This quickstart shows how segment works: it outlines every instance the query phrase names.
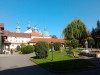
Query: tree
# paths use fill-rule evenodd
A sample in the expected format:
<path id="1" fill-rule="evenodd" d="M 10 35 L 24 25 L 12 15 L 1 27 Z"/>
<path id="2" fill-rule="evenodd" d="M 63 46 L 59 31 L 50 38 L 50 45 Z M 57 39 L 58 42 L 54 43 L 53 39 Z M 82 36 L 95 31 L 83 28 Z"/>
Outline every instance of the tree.
<path id="1" fill-rule="evenodd" d="M 63 31 L 64 37 L 67 41 L 68 40 L 76 39 L 77 40 L 81 40 L 87 38 L 88 34 L 87 35 L 87 30 L 85 25 L 80 19 L 76 19 L 74 20 L 69 24 L 68 24 L 66 28 L 65 27 Z"/>
<path id="2" fill-rule="evenodd" d="M 72 40 L 71 41 L 71 45 L 73 48 L 77 48 L 78 46 L 78 40 L 74 39 Z"/>
<path id="3" fill-rule="evenodd" d="M 97 24 L 97 29 L 100 29 L 100 21 L 98 19 Z"/>
<path id="4" fill-rule="evenodd" d="M 71 40 L 65 40 L 65 42 L 66 46 L 70 46 L 71 44 Z"/>
<path id="5" fill-rule="evenodd" d="M 100 21 L 98 19 L 97 23 L 97 27 L 92 29 L 92 30 L 91 34 L 93 38 L 95 41 L 95 47 L 99 48 L 97 47 L 99 46 L 100 48 Z"/>
<path id="6" fill-rule="evenodd" d="M 57 36 L 55 35 L 51 35 L 52 38 L 57 38 Z"/>
<path id="7" fill-rule="evenodd" d="M 91 34 L 94 39 L 95 37 L 95 29 L 93 27 Z"/>
<path id="8" fill-rule="evenodd" d="M 49 44 L 47 42 L 43 41 L 40 41 L 36 43 L 35 49 L 35 53 L 37 58 L 46 58 L 48 55 L 49 48 Z"/>
<path id="9" fill-rule="evenodd" d="M 54 50 L 57 50 L 55 51 L 60 50 L 61 44 L 60 42 L 56 42 L 52 45 L 54 46 Z"/>

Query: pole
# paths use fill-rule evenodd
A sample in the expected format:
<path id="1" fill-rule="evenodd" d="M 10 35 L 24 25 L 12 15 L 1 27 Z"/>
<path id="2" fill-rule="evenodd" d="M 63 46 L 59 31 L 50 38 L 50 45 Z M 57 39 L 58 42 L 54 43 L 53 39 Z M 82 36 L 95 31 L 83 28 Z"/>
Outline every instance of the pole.
<path id="1" fill-rule="evenodd" d="M 51 48 L 52 54 L 51 65 L 51 71 L 53 67 L 53 42 L 51 42 L 52 47 Z"/>
<path id="2" fill-rule="evenodd" d="M 53 60 L 53 48 L 52 50 L 52 62 Z"/>
<path id="3" fill-rule="evenodd" d="M 53 60 L 53 41 L 52 44 L 52 49 L 51 47 L 52 55 L 52 62 Z"/>

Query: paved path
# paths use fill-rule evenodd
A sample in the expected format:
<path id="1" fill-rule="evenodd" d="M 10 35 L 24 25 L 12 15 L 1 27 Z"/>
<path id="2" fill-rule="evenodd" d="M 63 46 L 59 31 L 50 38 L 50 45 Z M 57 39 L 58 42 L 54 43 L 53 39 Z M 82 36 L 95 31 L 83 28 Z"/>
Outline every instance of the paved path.
<path id="1" fill-rule="evenodd" d="M 21 55 L 16 54 L 14 55 L 0 55 L 0 75 L 52 75 L 50 74 L 54 75 L 54 73 L 51 73 L 38 66 L 34 63 L 29 60 L 29 58 L 33 56 L 35 54 Z"/>

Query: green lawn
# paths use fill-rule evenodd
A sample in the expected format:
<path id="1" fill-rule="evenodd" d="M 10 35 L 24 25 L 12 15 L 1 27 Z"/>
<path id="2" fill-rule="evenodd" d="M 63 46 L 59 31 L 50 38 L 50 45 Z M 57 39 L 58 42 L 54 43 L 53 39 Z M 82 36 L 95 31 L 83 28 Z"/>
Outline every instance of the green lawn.
<path id="1" fill-rule="evenodd" d="M 52 57 L 52 52 L 49 52 L 49 56 L 47 58 L 43 59 L 37 59 L 33 58 L 35 57 L 31 58 L 31 62 L 32 61 L 41 66 L 49 70 L 54 71 L 73 71 L 77 70 L 84 69 L 91 67 L 95 66 L 94 65 L 88 61 L 83 59 L 76 58 L 71 56 L 67 56 L 67 52 L 66 54 L 67 50 L 62 51 L 64 52 L 57 51 L 53 52 L 54 57 L 53 55 L 53 61 L 51 61 Z M 77 50 L 76 51 L 77 53 Z"/>

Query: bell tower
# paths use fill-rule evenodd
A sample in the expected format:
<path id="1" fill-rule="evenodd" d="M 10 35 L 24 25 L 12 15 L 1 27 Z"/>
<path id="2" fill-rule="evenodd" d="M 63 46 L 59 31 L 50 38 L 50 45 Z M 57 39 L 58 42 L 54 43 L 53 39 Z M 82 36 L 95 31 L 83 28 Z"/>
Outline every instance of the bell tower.
<path id="1" fill-rule="evenodd" d="M 31 29 L 30 24 L 30 22 L 28 22 L 28 25 L 27 30 Z"/>
<path id="2" fill-rule="evenodd" d="M 20 33 L 20 23 L 18 21 L 16 29 L 16 33 Z"/>

